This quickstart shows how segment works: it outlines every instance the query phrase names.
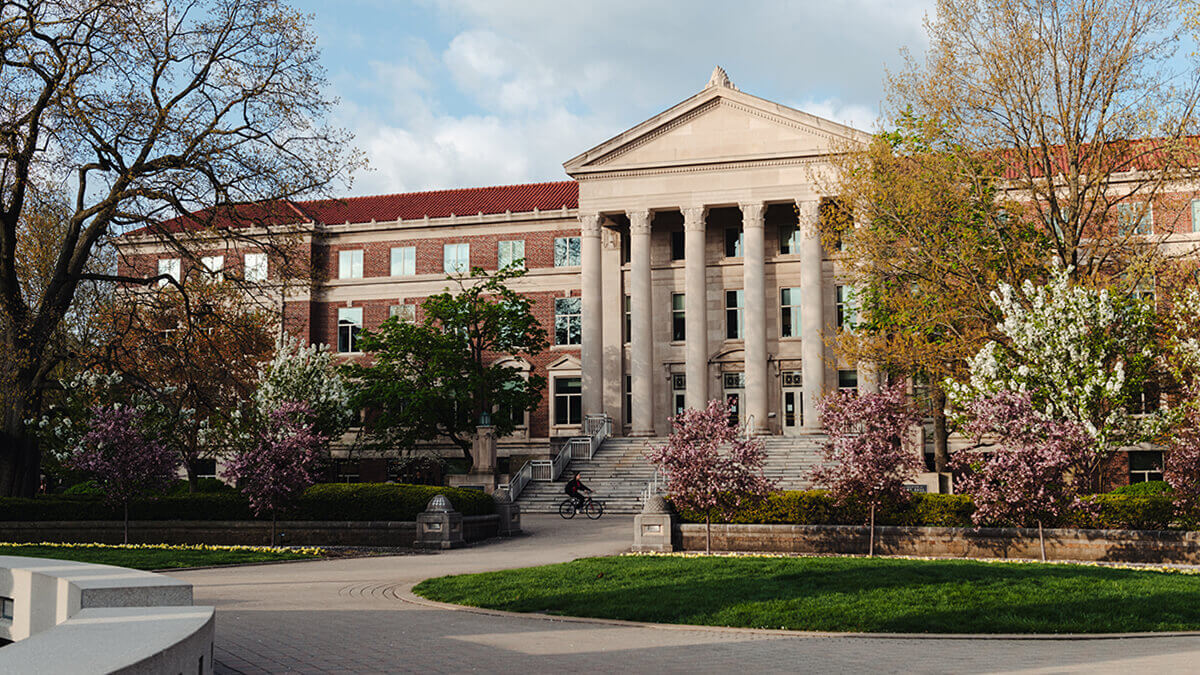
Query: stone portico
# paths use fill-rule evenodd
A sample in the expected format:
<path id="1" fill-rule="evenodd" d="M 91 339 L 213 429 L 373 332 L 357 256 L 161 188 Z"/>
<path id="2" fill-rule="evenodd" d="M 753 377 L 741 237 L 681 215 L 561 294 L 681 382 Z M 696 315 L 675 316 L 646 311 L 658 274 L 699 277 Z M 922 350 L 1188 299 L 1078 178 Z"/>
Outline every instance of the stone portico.
<path id="1" fill-rule="evenodd" d="M 829 155 L 866 139 L 862 132 L 739 91 L 718 67 L 706 87 L 691 98 L 564 163 L 565 171 L 578 182 L 581 231 L 581 283 L 583 316 L 581 366 L 584 414 L 602 412 L 625 422 L 624 433 L 633 436 L 663 435 L 669 431 L 668 419 L 680 407 L 701 407 L 716 397 L 735 403 L 740 418 L 758 433 L 798 433 L 819 428 L 814 401 L 836 386 L 873 387 L 854 364 L 836 364 L 830 342 L 836 328 L 841 294 L 836 281 L 836 262 L 825 253 L 817 234 L 818 213 L 834 203 L 820 189 L 829 173 Z"/>

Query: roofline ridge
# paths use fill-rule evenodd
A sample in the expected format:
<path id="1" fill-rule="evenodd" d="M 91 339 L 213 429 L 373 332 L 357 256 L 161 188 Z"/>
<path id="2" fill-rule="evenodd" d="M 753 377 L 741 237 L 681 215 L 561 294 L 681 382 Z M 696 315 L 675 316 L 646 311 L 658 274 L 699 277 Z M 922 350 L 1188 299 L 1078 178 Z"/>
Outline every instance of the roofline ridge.
<path id="1" fill-rule="evenodd" d="M 301 201 L 300 204 L 311 204 L 321 202 L 347 202 L 357 200 L 374 199 L 420 195 L 427 195 L 443 193 L 461 192 L 523 187 L 578 184 L 573 178 L 559 181 L 547 181 L 528 183 L 517 183 L 500 185 L 480 186 L 417 191 L 343 197 L 333 197 Z"/>

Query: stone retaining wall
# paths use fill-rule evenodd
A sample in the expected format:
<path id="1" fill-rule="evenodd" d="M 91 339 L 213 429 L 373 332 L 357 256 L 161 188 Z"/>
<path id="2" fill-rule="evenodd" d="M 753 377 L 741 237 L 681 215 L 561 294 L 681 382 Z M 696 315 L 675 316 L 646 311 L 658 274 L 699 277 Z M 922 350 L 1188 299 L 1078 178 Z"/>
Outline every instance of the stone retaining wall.
<path id="1" fill-rule="evenodd" d="M 277 543 L 287 545 L 412 547 L 416 534 L 416 522 L 406 521 L 278 521 L 276 525 Z M 131 521 L 129 525 L 129 542 L 136 543 L 249 545 L 270 545 L 271 522 L 257 521 Z M 119 521 L 46 521 L 42 522 L 0 522 L 0 541 L 15 542 L 76 542 L 121 543 L 123 539 L 123 523 Z M 496 537 L 500 518 L 495 514 L 463 517 L 464 538 L 470 542 Z"/>
<path id="2" fill-rule="evenodd" d="M 1060 529 L 1046 529 L 1045 534 L 1047 559 L 1128 562 L 1163 562 L 1200 564 L 1200 532 Z M 959 528 L 882 526 L 875 529 L 875 553 L 883 555 L 902 555 L 948 557 L 1040 558 L 1037 529 L 1014 528 Z M 869 527 L 861 526 L 812 525 L 763 525 L 713 524 L 712 529 L 712 549 L 722 551 L 770 552 L 821 554 L 865 554 L 868 550 Z M 705 524 L 678 524 L 672 529 L 675 550 L 705 550 Z"/>

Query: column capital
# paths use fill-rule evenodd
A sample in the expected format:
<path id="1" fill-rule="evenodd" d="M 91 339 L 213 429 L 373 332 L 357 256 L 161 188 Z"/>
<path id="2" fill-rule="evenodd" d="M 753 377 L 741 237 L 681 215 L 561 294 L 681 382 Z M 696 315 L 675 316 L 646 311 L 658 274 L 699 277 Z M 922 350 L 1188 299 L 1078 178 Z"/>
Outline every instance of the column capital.
<path id="1" fill-rule="evenodd" d="M 765 205 L 761 202 L 744 202 L 739 204 L 742 214 L 744 227 L 756 226 L 761 227 L 763 224 L 765 209 Z"/>
<path id="2" fill-rule="evenodd" d="M 631 234 L 649 234 L 651 226 L 650 223 L 650 212 L 647 210 L 632 210 L 626 212 L 630 222 L 630 228 Z"/>
<path id="3" fill-rule="evenodd" d="M 602 247 L 607 250 L 613 250 L 619 248 L 620 241 L 618 232 L 610 228 L 604 227 L 606 228 L 601 228 L 601 232 L 600 234 Z"/>
<path id="4" fill-rule="evenodd" d="M 704 231 L 705 227 L 705 219 L 707 208 L 702 206 L 681 208 L 684 219 L 684 227 L 685 231 L 693 230 L 698 231 Z"/>
<path id="5" fill-rule="evenodd" d="M 600 236 L 602 219 L 601 215 L 597 213 L 583 213 L 578 216 L 581 226 L 581 234 L 586 237 L 596 237 Z"/>

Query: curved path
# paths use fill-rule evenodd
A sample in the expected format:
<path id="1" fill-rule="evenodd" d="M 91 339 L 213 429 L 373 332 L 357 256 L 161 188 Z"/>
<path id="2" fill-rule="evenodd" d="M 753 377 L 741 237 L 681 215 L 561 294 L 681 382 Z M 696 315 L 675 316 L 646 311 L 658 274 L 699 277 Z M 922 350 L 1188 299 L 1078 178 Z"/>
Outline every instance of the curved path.
<path id="1" fill-rule="evenodd" d="M 567 561 L 582 556 L 612 554 L 628 549 L 632 528 L 631 517 L 564 521 L 555 516 L 524 515 L 526 536 L 440 553 L 190 571 L 171 574 L 194 585 L 195 603 L 217 607 L 217 673 L 414 672 L 627 672 L 931 672 L 954 673 L 1009 672 L 1194 672 L 1200 661 L 1200 636 L 1089 640 L 1051 640 L 893 639 L 785 635 L 704 628 L 659 628 L 482 614 L 417 605 L 400 599 L 412 585 L 427 577 Z"/>

